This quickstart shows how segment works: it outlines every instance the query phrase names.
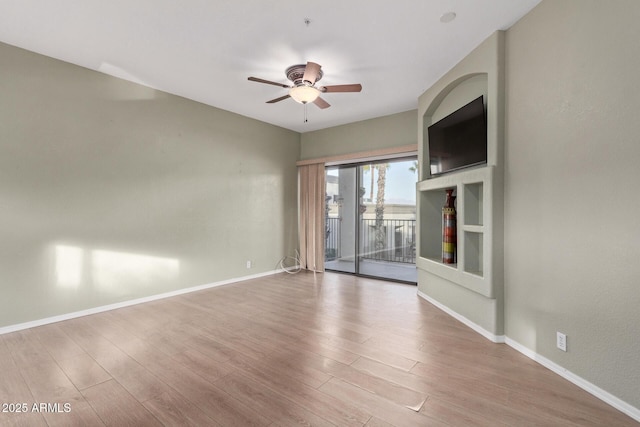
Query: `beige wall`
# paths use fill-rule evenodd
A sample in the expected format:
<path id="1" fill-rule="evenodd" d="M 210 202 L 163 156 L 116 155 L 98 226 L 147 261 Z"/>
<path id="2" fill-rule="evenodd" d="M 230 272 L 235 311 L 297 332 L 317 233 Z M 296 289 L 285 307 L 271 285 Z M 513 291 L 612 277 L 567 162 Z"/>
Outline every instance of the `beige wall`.
<path id="1" fill-rule="evenodd" d="M 634 0 L 606 2 L 595 0 L 545 0 L 507 32 L 506 54 L 506 111 L 505 242 L 506 332 L 507 336 L 640 409 L 640 197 L 638 187 L 640 183 L 640 86 L 637 79 L 640 66 L 640 2 Z M 556 330 L 567 334 L 568 349 L 566 353 L 555 349 Z"/>
<path id="2" fill-rule="evenodd" d="M 299 134 L 9 46 L 0 45 L 0 327 L 185 288 L 271 271 L 282 256 L 291 255 L 297 246 L 296 171 L 300 140 Z M 246 269 L 246 260 L 253 261 L 253 269 Z"/>
<path id="3" fill-rule="evenodd" d="M 326 129 L 305 133 L 301 137 L 301 160 L 335 156 L 374 150 L 383 148 L 400 147 L 417 143 L 417 109 L 405 112 L 353 123 Z"/>

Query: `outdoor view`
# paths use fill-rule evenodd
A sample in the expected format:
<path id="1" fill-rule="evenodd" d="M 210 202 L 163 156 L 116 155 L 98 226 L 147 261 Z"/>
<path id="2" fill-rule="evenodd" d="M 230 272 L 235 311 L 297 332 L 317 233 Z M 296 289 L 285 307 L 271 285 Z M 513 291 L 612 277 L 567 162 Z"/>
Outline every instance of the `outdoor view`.
<path id="1" fill-rule="evenodd" d="M 418 175 L 417 170 L 417 160 L 414 158 L 365 164 L 334 167 L 327 167 L 326 172 L 326 227 L 325 260 L 327 269 L 416 283 L 417 279 L 415 266 L 416 184 Z"/>

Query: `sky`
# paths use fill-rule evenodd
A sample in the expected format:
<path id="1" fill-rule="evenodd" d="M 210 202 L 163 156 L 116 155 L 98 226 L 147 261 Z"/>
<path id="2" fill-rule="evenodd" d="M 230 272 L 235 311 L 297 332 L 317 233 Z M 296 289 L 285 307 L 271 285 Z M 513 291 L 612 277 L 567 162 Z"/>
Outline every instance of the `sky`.
<path id="1" fill-rule="evenodd" d="M 415 165 L 415 160 L 405 160 L 401 161 L 395 161 L 389 162 L 386 174 L 385 193 L 385 203 L 410 204 L 416 205 L 416 184 L 418 176 L 417 172 L 411 171 L 410 168 Z M 369 170 L 364 170 L 362 184 L 365 188 L 365 198 L 369 198 L 371 193 L 371 175 Z M 377 170 L 374 170 L 373 197 L 374 203 L 377 196 L 377 179 L 378 175 Z M 329 170 L 327 174 L 338 176 L 337 169 Z"/>

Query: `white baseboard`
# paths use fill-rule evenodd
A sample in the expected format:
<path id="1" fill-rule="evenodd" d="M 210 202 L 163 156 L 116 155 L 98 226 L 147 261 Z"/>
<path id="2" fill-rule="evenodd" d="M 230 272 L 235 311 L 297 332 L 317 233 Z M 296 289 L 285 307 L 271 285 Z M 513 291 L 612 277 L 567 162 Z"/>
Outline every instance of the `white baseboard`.
<path id="1" fill-rule="evenodd" d="M 486 338 L 496 343 L 504 343 L 526 356 L 542 365 L 613 407 L 634 419 L 640 422 L 640 409 L 633 406 L 557 364 L 532 350 L 513 340 L 503 335 L 498 336 L 491 333 L 448 307 L 437 301 L 420 291 L 417 291 L 418 295 L 446 313 L 450 315 Z"/>
<path id="2" fill-rule="evenodd" d="M 153 301 L 189 293 L 238 282 L 244 281 L 281 273 L 281 270 L 273 270 L 266 272 L 252 275 L 229 279 L 213 283 L 186 288 L 164 293 L 121 302 L 60 315 L 36 320 L 8 326 L 0 327 L 0 335 L 44 325 L 85 316 L 125 307 Z"/>
<path id="3" fill-rule="evenodd" d="M 507 337 L 505 343 L 516 350 L 533 360 L 537 362 L 564 378 L 596 397 L 613 407 L 629 416 L 635 420 L 640 422 L 640 409 L 633 406 L 570 371 L 541 355 L 517 342 Z"/>
<path id="4" fill-rule="evenodd" d="M 434 299 L 424 293 L 420 291 L 417 291 L 418 296 L 426 300 L 430 303 L 459 321 L 491 341 L 495 343 L 505 343 L 505 335 L 496 335 L 488 331 L 479 325 L 475 323 Z"/>

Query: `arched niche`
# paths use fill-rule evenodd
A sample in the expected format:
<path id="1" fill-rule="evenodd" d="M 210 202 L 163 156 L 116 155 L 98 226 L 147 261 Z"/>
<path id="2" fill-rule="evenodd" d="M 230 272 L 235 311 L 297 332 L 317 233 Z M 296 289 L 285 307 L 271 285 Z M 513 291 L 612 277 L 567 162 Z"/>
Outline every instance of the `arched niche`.
<path id="1" fill-rule="evenodd" d="M 451 82 L 441 91 L 435 96 L 423 115 L 422 122 L 422 144 L 424 148 L 423 163 L 423 179 L 429 177 L 428 164 L 429 166 L 428 149 L 428 127 L 482 95 L 484 97 L 485 111 L 487 111 L 488 97 L 488 73 L 471 73 L 460 77 Z"/>

